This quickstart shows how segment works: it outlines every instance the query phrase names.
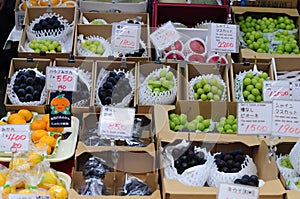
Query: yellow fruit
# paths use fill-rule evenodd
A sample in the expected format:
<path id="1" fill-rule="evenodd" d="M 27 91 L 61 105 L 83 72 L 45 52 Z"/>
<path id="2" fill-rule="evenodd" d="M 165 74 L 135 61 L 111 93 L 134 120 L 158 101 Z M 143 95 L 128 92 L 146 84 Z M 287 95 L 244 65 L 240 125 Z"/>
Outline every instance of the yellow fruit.
<path id="1" fill-rule="evenodd" d="M 43 136 L 47 136 L 48 134 L 48 132 L 44 130 L 40 129 L 41 130 L 37 130 L 33 131 L 32 136 L 31 134 L 31 139 L 33 143 L 35 143 L 40 140 Z"/>
<path id="2" fill-rule="evenodd" d="M 43 142 L 37 142 L 36 144 L 35 142 L 35 147 L 38 149 L 42 151 L 47 151 L 45 152 L 49 155 L 50 153 L 51 155 L 52 149 L 47 143 Z"/>
<path id="3" fill-rule="evenodd" d="M 4 173 L 0 173 L 0 187 L 5 185 L 6 181 L 6 175 Z"/>
<path id="4" fill-rule="evenodd" d="M 47 144 L 52 148 L 54 148 L 56 145 L 56 139 L 54 137 L 47 135 L 48 136 L 43 136 L 39 141 L 39 142 L 43 142 Z"/>
<path id="5" fill-rule="evenodd" d="M 68 198 L 68 194 L 67 190 L 63 187 L 58 185 L 56 185 L 52 187 L 48 190 L 50 194 L 51 198 L 52 199 L 66 199 Z"/>
<path id="6" fill-rule="evenodd" d="M 7 123 L 10 124 L 11 124 L 12 121 L 16 119 L 26 120 L 24 119 L 26 118 L 22 115 L 17 113 L 15 113 L 8 116 L 8 118 Z"/>
<path id="7" fill-rule="evenodd" d="M 47 1 L 45 0 L 40 0 L 39 3 L 40 6 L 48 6 L 48 0 Z M 61 3 L 61 0 L 52 0 L 51 3 L 52 6 L 56 6 Z"/>
<path id="8" fill-rule="evenodd" d="M 59 180 L 56 174 L 56 173 L 49 171 L 43 173 L 42 178 L 39 184 L 39 187 L 43 188 L 48 190 L 49 189 L 54 186 L 57 185 L 57 184 Z"/>
<path id="9" fill-rule="evenodd" d="M 57 132 L 62 133 L 64 129 L 63 127 L 50 127 L 50 122 L 48 122 L 47 125 L 46 130 L 50 132 Z"/>
<path id="10" fill-rule="evenodd" d="M 8 124 L 6 122 L 0 121 L 0 125 Z"/>
<path id="11" fill-rule="evenodd" d="M 14 169 L 21 172 L 26 172 L 30 170 L 30 165 L 25 159 L 21 158 L 14 158 L 14 159 L 10 161 L 9 165 L 9 169 Z"/>
<path id="12" fill-rule="evenodd" d="M 20 114 L 24 116 L 26 121 L 27 122 L 28 122 L 32 119 L 33 115 L 32 112 L 26 109 L 20 109 L 18 112 L 18 114 Z"/>
<path id="13" fill-rule="evenodd" d="M 30 166 L 34 166 L 38 164 L 43 161 L 44 158 L 43 155 L 40 154 L 36 152 L 32 151 L 28 154 L 28 158 L 27 161 L 32 165 Z"/>
<path id="14" fill-rule="evenodd" d="M 18 194 L 32 194 L 35 193 L 31 190 L 27 189 L 23 189 L 19 191 L 18 190 Z"/>
<path id="15" fill-rule="evenodd" d="M 45 121 L 41 120 L 35 120 L 31 123 L 30 128 L 31 126 L 31 130 L 46 130 L 47 124 Z"/>
<path id="16" fill-rule="evenodd" d="M 7 185 L 9 186 L 5 186 L 2 191 L 2 193 L 7 195 L 11 193 L 16 193 L 16 187 L 15 186 L 11 186 Z"/>

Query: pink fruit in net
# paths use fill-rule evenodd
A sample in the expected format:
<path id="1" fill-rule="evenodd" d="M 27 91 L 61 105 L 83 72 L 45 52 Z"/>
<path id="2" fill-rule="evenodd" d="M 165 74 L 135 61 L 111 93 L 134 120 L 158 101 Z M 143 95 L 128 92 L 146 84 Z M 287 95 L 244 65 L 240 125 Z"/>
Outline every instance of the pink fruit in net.
<path id="1" fill-rule="evenodd" d="M 179 52 L 174 51 L 170 51 L 170 52 L 166 54 L 165 58 L 168 59 L 185 60 L 183 59 L 185 59 L 183 54 Z"/>
<path id="2" fill-rule="evenodd" d="M 188 56 L 187 60 L 191 62 L 196 62 L 205 63 L 206 60 L 205 57 L 199 54 L 192 54 Z"/>
<path id="3" fill-rule="evenodd" d="M 179 40 L 178 40 L 172 45 L 171 45 L 164 50 L 166 52 L 173 51 L 171 50 L 176 50 L 181 51 L 183 47 L 183 46 L 182 42 Z"/>
<path id="4" fill-rule="evenodd" d="M 204 42 L 199 39 L 195 39 L 195 40 L 190 41 L 189 46 L 192 51 L 196 53 L 201 54 L 205 53 L 205 46 Z"/>
<path id="5" fill-rule="evenodd" d="M 218 55 L 214 55 L 210 56 L 207 60 L 207 63 L 217 63 L 219 59 L 220 56 Z M 223 64 L 227 64 L 227 59 L 225 57 L 221 56 L 221 62 L 219 63 Z"/>

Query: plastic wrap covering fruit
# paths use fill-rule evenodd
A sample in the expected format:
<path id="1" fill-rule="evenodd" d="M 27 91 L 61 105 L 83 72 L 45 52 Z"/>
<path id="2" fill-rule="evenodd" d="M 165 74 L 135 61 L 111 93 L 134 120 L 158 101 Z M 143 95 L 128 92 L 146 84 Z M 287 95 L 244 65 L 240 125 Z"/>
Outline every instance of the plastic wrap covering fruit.
<path id="1" fill-rule="evenodd" d="M 183 50 L 184 55 L 186 56 L 191 53 L 194 53 L 199 54 L 203 56 L 206 56 L 207 52 L 207 48 L 206 43 L 203 39 L 194 37 L 194 38 L 189 39 L 187 42 L 185 42 Z"/>
<path id="2" fill-rule="evenodd" d="M 277 157 L 276 162 L 278 168 L 281 174 L 286 182 L 287 184 L 288 182 L 288 180 L 292 178 L 298 177 L 298 175 L 296 171 L 294 169 L 290 161 L 290 159 L 288 155 L 285 155 Z"/>
<path id="3" fill-rule="evenodd" d="M 177 78 L 174 74 L 174 71 L 171 70 L 170 66 L 164 65 L 162 68 L 156 69 L 149 74 L 143 81 L 140 85 L 139 90 L 139 104 L 161 104 L 165 105 L 172 104 L 175 100 L 177 93 Z"/>
<path id="4" fill-rule="evenodd" d="M 241 72 L 235 76 L 235 84 L 234 89 L 235 87 L 235 93 L 236 101 L 239 102 L 262 102 L 263 100 L 263 91 L 262 89 L 263 85 L 263 81 L 267 80 L 269 79 L 268 74 L 268 73 L 262 71 L 258 71 L 258 70 L 254 68 L 253 70 L 245 71 Z"/>
<path id="5" fill-rule="evenodd" d="M 205 148 L 203 149 L 199 147 L 195 147 L 189 146 L 189 143 L 184 140 L 182 142 L 176 145 L 172 146 L 171 145 L 166 147 L 162 155 L 163 159 L 165 177 L 171 179 L 177 179 L 182 183 L 189 186 L 204 186 L 210 174 L 210 170 L 212 166 L 213 159 L 209 152 L 207 152 Z"/>
<path id="6" fill-rule="evenodd" d="M 203 75 L 192 78 L 189 82 L 189 98 L 190 100 L 211 101 L 226 101 L 227 97 L 226 92 L 226 85 L 224 81 L 221 77 L 220 75 L 206 74 L 208 75 Z"/>
<path id="7" fill-rule="evenodd" d="M 91 98 L 91 93 L 92 77 L 92 73 L 88 71 L 83 70 L 85 69 L 78 68 L 78 72 L 77 91 L 72 92 L 72 107 L 78 107 L 89 106 Z"/>
<path id="8" fill-rule="evenodd" d="M 73 31 L 74 27 L 74 21 L 70 24 L 69 25 L 68 21 L 58 14 L 54 13 L 44 13 L 43 15 L 38 18 L 34 19 L 26 28 L 26 31 L 29 42 L 30 41 L 34 39 L 41 39 L 39 38 L 48 39 L 55 39 L 63 43 L 68 39 L 68 35 Z"/>
<path id="9" fill-rule="evenodd" d="M 110 105 L 118 107 L 125 107 L 129 106 L 130 103 L 133 98 L 135 85 L 135 80 L 134 76 L 133 71 L 127 71 L 119 69 L 119 70 L 108 71 L 104 69 L 101 69 L 96 82 L 95 103 L 96 106 Z"/>
<path id="10" fill-rule="evenodd" d="M 16 71 L 12 76 L 8 85 L 7 95 L 11 103 L 17 105 L 38 105 L 45 104 L 47 95 L 47 91 L 45 87 L 45 75 L 40 72 L 37 68 L 27 68 Z"/>
<path id="11" fill-rule="evenodd" d="M 219 121 L 215 123 L 215 128 L 219 133 L 236 134 L 237 132 L 237 119 L 233 114 L 232 116 L 231 114 L 226 117 L 221 117 Z"/>
<path id="12" fill-rule="evenodd" d="M 292 179 L 292 177 L 287 180 L 287 189 L 290 190 L 295 190 L 300 191 L 300 178 L 299 176 L 297 177 L 293 177 Z"/>
<path id="13" fill-rule="evenodd" d="M 146 45 L 144 41 L 140 40 L 139 45 L 139 49 L 135 50 L 125 53 L 125 57 L 147 57 L 148 55 L 147 49 Z M 118 52 L 114 52 L 113 55 L 117 57 L 122 57 L 123 55 L 122 53 Z"/>
<path id="14" fill-rule="evenodd" d="M 125 183 L 123 187 L 123 191 L 125 196 L 144 196 L 151 195 L 152 192 L 146 183 L 140 179 L 134 176 L 127 173 L 126 172 Z"/>
<path id="15" fill-rule="evenodd" d="M 102 25 L 107 24 L 106 20 L 98 18 L 96 19 L 94 19 L 90 21 L 84 16 L 82 18 L 82 23 L 85 24 L 89 24 Z"/>
<path id="16" fill-rule="evenodd" d="M 300 148 L 300 141 L 298 140 L 296 144 L 294 146 L 290 152 L 289 157 L 290 157 L 290 161 L 295 171 L 299 174 L 300 174 L 300 160 L 299 156 L 300 152 L 299 154 Z"/>
<path id="17" fill-rule="evenodd" d="M 77 50 L 79 56 L 100 56 L 107 57 L 111 55 L 112 55 L 112 53 L 109 42 L 105 39 L 102 37 L 94 35 L 88 36 L 85 38 L 84 39 L 84 35 L 80 34 L 78 37 Z"/>
<path id="18" fill-rule="evenodd" d="M 234 184 L 248 185 L 249 186 L 260 187 L 264 185 L 264 181 L 263 180 L 259 180 L 258 176 L 256 175 L 245 175 L 240 178 L 236 178 L 238 179 L 234 180 Z"/>
<path id="19" fill-rule="evenodd" d="M 38 39 L 34 39 L 30 41 L 28 40 L 25 42 L 24 49 L 27 52 L 34 52 L 38 53 L 42 52 L 51 53 L 61 53 L 70 52 L 62 42 L 56 40 L 55 38 L 51 39 L 46 39 L 40 38 Z"/>
<path id="20" fill-rule="evenodd" d="M 234 183 L 234 180 L 241 178 L 245 175 L 257 175 L 257 170 L 255 165 L 252 159 L 249 155 L 245 155 L 244 151 L 242 150 L 236 150 L 232 151 L 222 152 L 214 154 L 214 164 L 213 162 L 211 173 L 209 177 L 207 182 L 209 186 L 213 187 L 217 187 L 220 183 Z"/>
<path id="21" fill-rule="evenodd" d="M 220 62 L 220 64 L 228 64 L 228 61 L 226 57 L 222 55 L 216 54 L 212 54 L 214 55 L 210 55 L 206 60 L 206 63 L 216 63 Z"/>

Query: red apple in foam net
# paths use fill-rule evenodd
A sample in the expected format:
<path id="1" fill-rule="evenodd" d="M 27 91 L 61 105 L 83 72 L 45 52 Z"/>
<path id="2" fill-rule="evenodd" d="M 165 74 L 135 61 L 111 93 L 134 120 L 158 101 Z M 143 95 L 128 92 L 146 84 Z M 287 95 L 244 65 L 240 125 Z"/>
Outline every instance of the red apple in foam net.
<path id="1" fill-rule="evenodd" d="M 182 41 L 178 40 L 176 41 L 171 45 L 164 50 L 166 52 L 168 52 L 174 50 L 182 51 L 183 47 L 183 45 Z"/>
<path id="2" fill-rule="evenodd" d="M 184 60 L 185 58 L 183 54 L 184 53 L 182 53 L 178 51 L 172 51 L 168 52 L 165 56 L 166 59 L 171 59 L 180 60 Z"/>
<path id="3" fill-rule="evenodd" d="M 206 52 L 206 45 L 205 43 L 202 39 L 198 38 L 194 38 L 190 40 L 188 44 L 190 49 L 191 50 L 196 53 L 201 54 L 205 54 Z"/>
<path id="4" fill-rule="evenodd" d="M 189 54 L 187 57 L 187 61 L 194 62 L 196 62 L 205 63 L 206 61 L 205 57 L 200 54 Z"/>
<path id="5" fill-rule="evenodd" d="M 212 56 L 208 57 L 206 62 L 209 63 L 217 63 L 220 57 L 219 55 L 210 55 Z M 223 56 L 221 56 L 221 60 L 220 64 L 227 64 L 228 63 L 227 59 Z"/>

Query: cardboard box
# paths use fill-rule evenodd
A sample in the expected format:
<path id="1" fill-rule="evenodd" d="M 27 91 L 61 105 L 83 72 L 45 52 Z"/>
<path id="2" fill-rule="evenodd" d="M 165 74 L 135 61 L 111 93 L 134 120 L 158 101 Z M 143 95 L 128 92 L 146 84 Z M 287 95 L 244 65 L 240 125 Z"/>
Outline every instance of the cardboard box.
<path id="1" fill-rule="evenodd" d="M 50 59 L 33 59 L 17 58 L 13 58 L 10 64 L 10 68 L 8 77 L 11 78 L 16 71 L 26 68 L 36 68 L 36 66 L 38 70 L 44 74 L 46 73 L 46 67 L 52 65 Z M 5 99 L 4 97 L 4 102 L 6 110 L 7 111 L 13 111 L 18 110 L 23 108 L 36 112 L 40 114 L 44 114 L 45 113 L 47 108 L 47 105 L 46 100 L 44 104 L 38 105 L 16 105 L 11 103 L 7 95 L 8 90 L 8 86 L 7 84 Z"/>
<path id="2" fill-rule="evenodd" d="M 296 199 L 300 198 L 300 192 L 295 190 L 287 190 L 286 193 L 287 191 L 286 195 L 286 199 Z"/>
<path id="3" fill-rule="evenodd" d="M 275 161 L 272 157 L 269 164 L 267 157 L 266 156 L 269 151 L 267 146 L 263 141 L 260 145 L 258 144 L 250 146 L 246 144 L 239 142 L 233 142 L 228 139 L 228 142 L 220 143 L 197 143 L 207 147 L 211 147 L 213 148 L 208 148 L 212 154 L 216 152 L 227 151 L 237 149 L 242 149 L 253 159 L 258 171 L 258 177 L 264 181 L 264 185 L 259 188 L 259 198 L 262 199 L 283 199 L 284 197 L 285 191 L 276 174 L 278 171 Z M 186 198 L 193 199 L 214 199 L 217 197 L 218 189 L 214 187 L 197 187 L 187 186 L 174 179 L 166 179 L 164 176 L 164 172 L 163 169 L 161 173 L 162 183 L 162 193 L 164 199 Z"/>
<path id="4" fill-rule="evenodd" d="M 229 82 L 228 71 L 229 69 L 227 65 L 220 65 L 219 69 L 215 64 L 204 64 L 188 63 L 185 72 L 186 86 L 183 88 L 187 88 L 186 93 L 186 100 L 189 100 L 189 92 L 188 88 L 190 80 L 198 76 L 211 74 L 216 75 L 220 75 L 224 82 L 226 87 L 225 94 L 226 92 L 226 101 L 231 101 L 230 90 Z"/>
<path id="5" fill-rule="evenodd" d="M 117 1 L 105 0 L 79 0 L 80 7 L 80 11 L 83 12 L 118 12 L 139 13 L 143 13 L 147 12 L 147 8 L 148 2 L 147 0 L 136 0 L 132 1 L 126 0 Z"/>
<path id="6" fill-rule="evenodd" d="M 242 63 L 231 63 L 230 70 L 230 76 L 231 94 L 231 100 L 235 102 L 236 101 L 235 90 L 235 81 L 236 75 L 240 73 L 245 71 L 252 70 L 254 65 L 253 63 L 246 63 L 248 64 Z M 267 72 L 270 78 L 270 80 L 274 80 L 274 75 L 272 65 L 269 63 L 256 63 L 256 64 L 258 71 L 260 71 Z"/>
<path id="7" fill-rule="evenodd" d="M 25 44 L 27 40 L 26 27 L 25 27 L 22 32 L 21 38 L 19 42 L 18 51 L 18 53 L 19 57 L 30 58 L 32 57 L 37 58 L 47 58 L 52 60 L 52 61 L 56 58 L 69 58 L 72 53 L 73 53 L 72 50 L 70 52 L 58 53 L 48 53 L 26 52 L 23 50 Z M 74 7 L 53 7 L 51 12 L 56 12 L 54 13 L 58 14 L 68 21 L 69 25 L 73 22 L 75 25 L 77 22 L 76 8 Z M 24 23 L 25 25 L 29 25 L 32 21 L 44 14 L 48 12 L 47 7 L 28 7 L 25 14 Z M 73 49 L 73 40 L 76 27 L 74 26 L 71 35 L 72 41 L 71 39 L 71 43 L 72 47 L 70 48 Z"/>
<path id="8" fill-rule="evenodd" d="M 196 118 L 196 116 L 201 115 L 206 119 L 211 119 L 216 122 L 220 120 L 220 118 L 229 114 L 237 115 L 237 103 L 231 102 L 210 102 L 188 101 L 178 101 L 175 106 L 171 108 L 157 105 L 154 106 L 155 130 L 156 135 L 161 142 L 172 142 L 177 139 L 182 139 L 194 141 L 217 142 L 240 142 L 248 145 L 249 146 L 258 145 L 259 143 L 257 136 L 248 135 L 226 134 L 221 134 L 214 130 L 210 133 L 196 132 L 176 132 L 170 129 L 169 122 L 169 114 L 174 113 L 178 114 L 183 113 L 187 115 L 188 122 Z"/>
<path id="9" fill-rule="evenodd" d="M 133 147 L 137 150 L 150 150 L 153 148 L 154 142 L 154 136 L 152 126 L 152 115 L 150 114 L 135 114 L 135 118 L 140 119 L 141 121 L 141 125 L 138 129 L 141 135 L 140 141 L 141 140 L 145 145 L 145 147 L 137 147 L 139 146 Z M 99 128 L 98 129 L 99 118 L 100 114 L 92 113 L 83 113 L 82 122 L 82 127 L 79 136 L 79 141 L 83 143 L 88 149 L 90 145 L 86 145 L 86 140 L 98 134 Z M 121 140 L 117 140 L 115 143 L 116 146 L 124 149 L 131 150 L 132 147 L 128 146 L 126 146 L 125 141 Z M 111 144 L 109 139 L 103 139 L 105 143 L 109 146 Z"/>
<path id="10" fill-rule="evenodd" d="M 255 7 L 248 7 L 236 6 L 232 6 L 231 8 L 234 16 L 235 22 L 236 22 L 239 15 L 257 17 L 261 18 L 265 16 L 267 17 L 288 16 L 293 19 L 297 26 L 299 27 L 300 23 L 299 14 L 297 10 L 297 9 L 281 8 L 277 8 Z M 295 55 L 293 54 L 278 54 L 262 53 L 258 53 L 250 49 L 245 48 L 241 48 L 243 49 L 240 49 L 240 59 L 270 59 L 273 57 L 286 57 L 291 58 L 296 57 L 300 57 L 300 54 Z M 300 33 L 298 30 L 298 38 Z M 300 44 L 298 39 L 298 46 Z"/>
<path id="11" fill-rule="evenodd" d="M 125 197 L 128 198 L 125 196 L 117 195 L 123 193 L 123 188 L 126 177 L 126 173 L 116 172 L 118 173 L 108 172 L 110 173 L 106 173 L 105 177 L 103 180 L 105 187 L 106 185 L 107 193 L 109 195 L 98 196 L 94 196 L 91 198 L 98 199 L 121 199 Z M 160 199 L 161 197 L 158 181 L 158 175 L 154 173 L 144 173 L 146 174 L 137 175 L 133 175 L 144 181 L 148 186 L 152 192 L 152 194 L 148 196 L 128 196 L 132 199 Z M 82 172 L 74 172 L 73 175 L 71 188 L 69 192 L 69 198 L 73 198 L 88 199 L 92 197 L 90 196 L 83 196 L 78 194 L 78 191 L 85 181 L 82 176 Z"/>
<path id="12" fill-rule="evenodd" d="M 102 37 L 108 41 L 109 43 L 111 42 L 112 30 L 112 25 L 100 25 L 82 24 L 78 24 L 77 27 L 77 34 L 75 34 L 74 43 L 74 54 L 77 58 L 82 59 L 103 60 L 107 61 L 111 61 L 115 60 L 116 61 L 120 61 L 122 57 L 105 57 L 99 56 L 95 57 L 85 56 L 79 56 L 77 50 L 78 40 L 78 36 L 83 33 L 84 37 L 84 38 L 88 36 L 98 36 Z M 141 40 L 145 43 L 147 50 L 148 56 L 146 57 L 126 57 L 126 61 L 136 61 L 134 62 L 141 61 L 148 61 L 151 57 L 151 53 L 149 36 L 150 30 L 149 31 L 149 26 L 145 25 L 141 25 Z"/>
<path id="13" fill-rule="evenodd" d="M 259 0 L 252 1 L 250 0 L 246 0 L 246 6 L 255 7 L 266 7 L 283 8 L 297 8 L 298 1 L 294 0 Z M 240 6 L 241 2 L 241 0 L 236 0 L 233 2 L 233 6 Z"/>
<path id="14" fill-rule="evenodd" d="M 81 69 L 85 72 L 89 72 L 90 76 L 91 74 L 91 79 L 89 80 L 91 84 L 90 90 L 89 99 L 86 105 L 84 106 L 74 106 L 72 105 L 71 111 L 73 115 L 76 115 L 81 114 L 85 112 L 90 112 L 92 108 L 94 100 L 94 94 L 93 96 L 94 90 L 94 71 L 95 67 L 94 66 L 94 62 L 91 60 L 76 60 L 59 58 L 54 60 L 53 66 L 64 67 L 73 67 Z M 88 96 L 84 96 L 82 97 L 86 97 Z M 74 103 L 73 99 L 72 102 L 73 103 Z"/>
<path id="15" fill-rule="evenodd" d="M 102 69 L 109 70 L 107 71 L 120 70 L 118 69 L 126 71 L 125 72 L 129 71 L 133 72 L 132 73 L 135 77 L 135 86 L 136 84 L 136 80 L 137 72 L 136 67 L 137 67 L 135 62 L 126 62 L 126 67 L 122 67 L 122 62 L 118 61 L 96 61 L 95 66 L 94 85 L 94 93 L 92 94 L 94 97 L 95 100 L 97 98 L 96 93 L 96 89 L 98 88 L 97 83 L 98 77 L 101 70 Z M 135 87 L 134 90 L 134 95 L 129 105 L 129 107 L 134 107 L 137 102 L 137 87 Z M 96 101 L 94 100 L 93 104 L 95 113 L 99 113 L 100 111 L 100 103 L 99 105 L 95 103 Z"/>
<path id="16" fill-rule="evenodd" d="M 298 58 L 272 58 L 272 65 L 274 73 L 274 79 L 277 80 L 282 80 L 299 81 L 300 78 L 298 74 L 294 72 L 299 71 L 300 71 L 299 65 L 300 57 Z"/>
<path id="17" fill-rule="evenodd" d="M 95 19 L 102 19 L 106 21 L 108 25 L 109 24 L 116 23 L 129 19 L 134 19 L 138 17 L 140 17 L 142 22 L 146 25 L 150 25 L 149 17 L 149 13 L 117 13 L 99 12 L 82 12 L 80 16 L 79 24 L 83 24 L 83 17 L 84 17 L 90 22 L 94 20 Z"/>

